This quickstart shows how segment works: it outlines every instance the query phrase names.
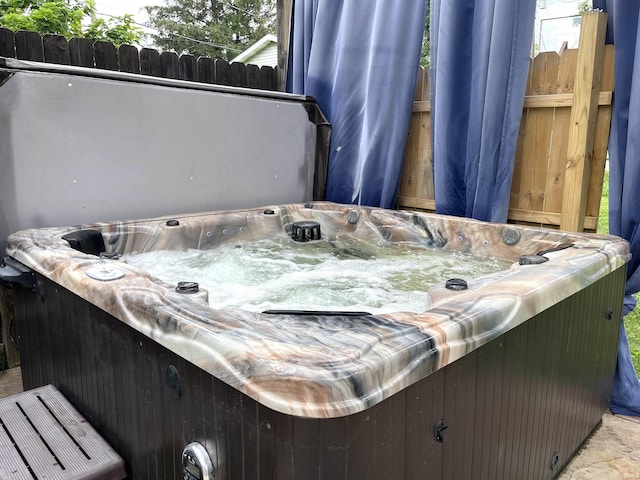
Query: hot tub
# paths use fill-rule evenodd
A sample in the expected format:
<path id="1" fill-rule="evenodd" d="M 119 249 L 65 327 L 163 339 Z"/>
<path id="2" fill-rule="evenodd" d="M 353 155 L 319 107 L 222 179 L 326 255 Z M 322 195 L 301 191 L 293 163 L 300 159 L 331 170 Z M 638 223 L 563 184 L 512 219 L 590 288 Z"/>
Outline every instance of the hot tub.
<path id="1" fill-rule="evenodd" d="M 489 224 L 467 219 L 319 202 L 141 220 L 21 231 L 8 237 L 11 271 L 23 273 L 16 285 L 15 304 L 25 389 L 53 383 L 124 459 L 132 478 L 179 478 L 192 457 L 181 456 L 184 446 L 196 442 L 211 460 L 216 479 L 275 479 L 552 478 L 559 472 L 599 421 L 608 404 L 616 358 L 617 341 L 629 248 L 625 241 L 615 237 L 568 233 L 521 226 Z M 382 247 L 395 243 L 507 260 L 510 267 L 487 276 L 425 287 L 425 311 L 374 314 L 324 311 L 259 313 L 208 306 L 205 291 L 191 293 L 154 277 L 122 260 L 122 255 L 155 250 L 217 249 L 220 245 L 271 238 L 288 241 L 297 222 L 318 222 L 322 239 L 304 238 L 309 244 L 357 237 Z"/>

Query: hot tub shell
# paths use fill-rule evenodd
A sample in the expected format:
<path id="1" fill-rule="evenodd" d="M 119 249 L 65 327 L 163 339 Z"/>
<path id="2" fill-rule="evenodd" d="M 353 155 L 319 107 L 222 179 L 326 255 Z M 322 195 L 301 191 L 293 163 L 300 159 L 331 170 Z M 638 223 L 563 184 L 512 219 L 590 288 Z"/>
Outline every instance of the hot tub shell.
<path id="1" fill-rule="evenodd" d="M 615 364 L 619 324 L 629 250 L 626 242 L 614 237 L 576 234 L 510 225 L 492 225 L 467 219 L 318 203 L 174 217 L 149 220 L 23 231 L 9 237 L 9 255 L 34 271 L 33 288 L 16 288 L 15 299 L 25 389 L 53 383 L 124 459 L 133 478 L 177 478 L 181 472 L 180 451 L 193 440 L 204 444 L 217 465 L 217 478 L 337 479 L 428 478 L 554 478 L 599 421 L 608 404 Z M 312 219 L 322 224 L 323 240 L 356 236 L 380 245 L 386 242 L 412 242 L 431 247 L 494 256 L 515 262 L 509 270 L 470 281 L 467 291 L 451 291 L 438 284 L 428 290 L 430 308 L 422 314 L 401 312 L 369 316 L 269 315 L 212 309 L 197 296 L 176 294 L 174 285 L 168 285 L 120 261 L 104 259 L 72 249 L 62 236 L 79 229 L 100 232 L 107 252 L 123 253 L 161 249 L 213 248 L 221 243 L 289 235 L 293 222 Z M 540 265 L 516 265 L 520 256 L 570 244 L 574 246 L 543 255 L 550 260 Z M 89 277 L 86 271 L 99 267 L 124 273 L 124 278 L 103 282 Z"/>

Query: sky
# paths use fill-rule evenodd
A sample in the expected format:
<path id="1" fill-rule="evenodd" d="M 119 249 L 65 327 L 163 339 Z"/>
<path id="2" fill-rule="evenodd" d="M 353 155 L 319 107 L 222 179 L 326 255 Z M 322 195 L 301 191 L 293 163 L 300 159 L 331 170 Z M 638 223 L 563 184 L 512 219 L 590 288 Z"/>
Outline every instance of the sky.
<path id="1" fill-rule="evenodd" d="M 536 15 L 535 36 L 534 41 L 537 47 L 538 51 L 558 51 L 561 47 L 564 41 L 568 41 L 568 48 L 577 48 L 580 30 L 579 25 L 574 22 L 573 18 L 566 18 L 577 14 L 579 7 L 580 0 L 537 0 L 536 5 Z"/>
<path id="2" fill-rule="evenodd" d="M 120 16 L 128 13 L 133 14 L 137 21 L 147 19 L 146 13 L 141 11 L 145 6 L 158 5 L 165 3 L 161 0 L 96 0 L 95 2 L 97 11 L 102 14 Z"/>
<path id="3" fill-rule="evenodd" d="M 557 18 L 576 14 L 578 10 L 579 0 L 536 0 L 537 7 L 536 14 L 535 42 L 540 51 L 557 51 L 565 40 L 569 42 L 568 48 L 576 48 L 579 34 L 579 28 L 573 24 L 571 19 Z M 119 16 L 129 13 L 133 15 L 136 22 L 143 24 L 149 19 L 142 7 L 154 5 L 163 5 L 165 0 L 95 0 L 97 11 L 101 14 Z M 149 47 L 149 40 L 140 42 Z M 149 33 L 148 28 L 144 32 Z"/>
<path id="4" fill-rule="evenodd" d="M 164 0 L 95 0 L 96 8 L 98 14 L 109 16 L 121 16 L 128 13 L 134 15 L 134 21 L 140 24 L 144 24 L 148 21 L 148 16 L 144 10 L 145 5 L 146 6 L 164 5 Z M 149 40 L 142 39 L 141 44 L 144 46 L 150 46 Z M 149 33 L 150 29 L 144 29 L 145 33 Z"/>

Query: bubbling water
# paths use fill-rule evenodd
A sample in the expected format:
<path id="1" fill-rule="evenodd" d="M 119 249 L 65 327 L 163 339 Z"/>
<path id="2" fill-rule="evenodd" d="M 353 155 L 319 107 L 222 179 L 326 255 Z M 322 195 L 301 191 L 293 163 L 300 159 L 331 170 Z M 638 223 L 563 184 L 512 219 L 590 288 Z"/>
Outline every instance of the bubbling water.
<path id="1" fill-rule="evenodd" d="M 195 281 L 208 290 L 210 307 L 222 309 L 239 309 L 257 312 L 274 309 L 367 311 L 373 313 L 382 313 L 396 311 L 423 312 L 427 307 L 427 289 L 432 285 L 453 277 L 469 279 L 507 269 L 511 263 L 491 258 L 481 258 L 458 252 L 453 252 L 407 244 L 386 244 L 382 247 L 349 240 L 298 243 L 280 239 L 226 244 L 210 250 L 162 251 L 125 255 L 125 261 L 170 284 L 176 284 L 181 281 Z"/>

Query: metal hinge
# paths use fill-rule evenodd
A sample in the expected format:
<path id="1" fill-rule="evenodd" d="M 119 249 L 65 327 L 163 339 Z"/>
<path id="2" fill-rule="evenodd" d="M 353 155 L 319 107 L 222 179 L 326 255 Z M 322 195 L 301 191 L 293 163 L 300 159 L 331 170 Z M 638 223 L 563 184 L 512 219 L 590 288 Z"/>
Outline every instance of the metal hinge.
<path id="1" fill-rule="evenodd" d="M 21 263 L 10 257 L 5 257 L 0 268 L 0 283 L 5 283 L 14 286 L 19 286 L 31 289 L 35 289 L 36 285 L 34 272 L 32 270 Z"/>

